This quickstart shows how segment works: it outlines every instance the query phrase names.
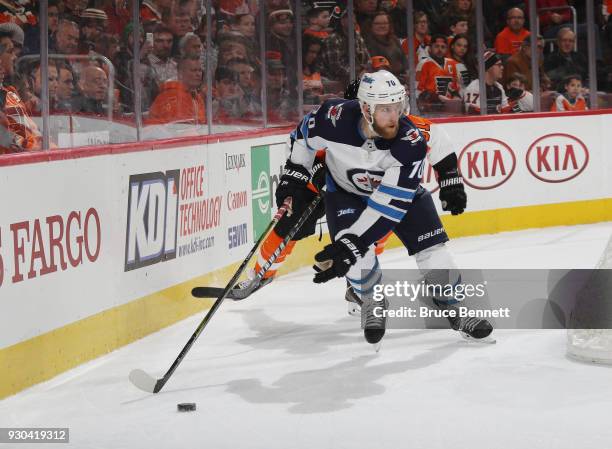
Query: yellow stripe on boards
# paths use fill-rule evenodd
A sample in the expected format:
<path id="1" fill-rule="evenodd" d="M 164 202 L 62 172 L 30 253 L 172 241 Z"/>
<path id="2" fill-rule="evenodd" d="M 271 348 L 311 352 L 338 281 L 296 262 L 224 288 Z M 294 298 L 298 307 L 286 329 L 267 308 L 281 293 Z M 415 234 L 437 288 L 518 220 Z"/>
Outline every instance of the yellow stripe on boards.
<path id="1" fill-rule="evenodd" d="M 191 288 L 198 285 L 210 285 L 223 286 L 238 267 L 238 262 L 228 267 L 78 321 L 28 340 L 0 350 L 0 399 L 16 393 L 28 387 L 51 378 L 65 371 L 123 346 L 210 307 L 213 301 L 191 299 Z M 472 212 L 467 212 L 459 216 L 443 215 L 442 220 L 450 238 L 543 227 L 592 223 L 612 220 L 612 198 L 605 199 Z M 314 254 L 330 241 L 327 235 L 320 241 L 316 235 L 300 241 L 281 269 L 280 274 L 287 273 L 312 264 Z M 402 243 L 394 236 L 388 240 L 387 248 L 397 247 Z"/>

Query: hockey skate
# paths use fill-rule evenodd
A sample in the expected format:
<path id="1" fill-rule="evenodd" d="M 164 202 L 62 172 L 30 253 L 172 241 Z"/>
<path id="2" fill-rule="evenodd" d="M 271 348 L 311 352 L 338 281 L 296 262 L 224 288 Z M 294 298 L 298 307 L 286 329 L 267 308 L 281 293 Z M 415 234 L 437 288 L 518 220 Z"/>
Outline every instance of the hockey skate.
<path id="1" fill-rule="evenodd" d="M 492 325 L 485 319 L 473 317 L 460 317 L 457 307 L 438 300 L 434 298 L 433 301 L 437 307 L 443 310 L 456 310 L 456 316 L 451 317 L 447 317 L 452 329 L 458 331 L 465 340 L 491 344 L 497 342 L 490 337 L 489 337 L 493 330 Z"/>
<path id="2" fill-rule="evenodd" d="M 361 316 L 361 307 L 363 302 L 354 291 L 353 287 L 347 283 L 347 289 L 345 295 L 345 299 L 347 302 L 348 314 L 352 316 Z"/>
<path id="3" fill-rule="evenodd" d="M 384 313 L 387 309 L 388 305 L 386 298 L 382 300 L 375 300 L 371 297 L 367 297 L 362 301 L 361 312 L 361 324 L 364 331 L 364 337 L 368 343 L 376 345 L 380 342 L 385 334 L 386 316 Z M 377 353 L 380 347 L 381 346 L 376 347 Z"/>

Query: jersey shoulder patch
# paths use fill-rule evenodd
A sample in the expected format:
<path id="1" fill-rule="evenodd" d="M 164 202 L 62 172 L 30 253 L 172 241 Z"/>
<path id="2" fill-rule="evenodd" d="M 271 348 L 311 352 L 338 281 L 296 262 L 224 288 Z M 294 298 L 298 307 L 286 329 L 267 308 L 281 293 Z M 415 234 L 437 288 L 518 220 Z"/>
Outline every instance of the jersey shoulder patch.
<path id="1" fill-rule="evenodd" d="M 311 120 L 309 127 L 312 127 L 310 131 L 310 136 L 320 136 L 326 140 L 341 143 L 357 146 L 361 146 L 363 140 L 359 134 L 358 130 L 358 126 L 361 115 L 360 103 L 356 100 L 331 99 L 324 102 L 316 112 L 310 114 Z"/>
<path id="2" fill-rule="evenodd" d="M 407 117 L 401 117 L 400 122 L 399 131 L 391 146 L 391 155 L 403 165 L 410 165 L 415 161 L 420 161 L 425 157 L 427 150 L 427 141 L 425 137 L 416 125 Z"/>

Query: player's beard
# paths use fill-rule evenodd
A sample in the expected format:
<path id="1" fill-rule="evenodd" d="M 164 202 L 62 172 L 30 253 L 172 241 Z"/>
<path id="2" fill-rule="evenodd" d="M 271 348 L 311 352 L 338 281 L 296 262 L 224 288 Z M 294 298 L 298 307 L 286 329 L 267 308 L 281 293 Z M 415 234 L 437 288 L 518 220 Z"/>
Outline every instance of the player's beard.
<path id="1" fill-rule="evenodd" d="M 399 128 L 399 124 L 397 121 L 394 125 L 389 125 L 381 126 L 375 122 L 374 122 L 372 126 L 375 132 L 384 139 L 389 140 L 395 138 L 398 132 Z"/>

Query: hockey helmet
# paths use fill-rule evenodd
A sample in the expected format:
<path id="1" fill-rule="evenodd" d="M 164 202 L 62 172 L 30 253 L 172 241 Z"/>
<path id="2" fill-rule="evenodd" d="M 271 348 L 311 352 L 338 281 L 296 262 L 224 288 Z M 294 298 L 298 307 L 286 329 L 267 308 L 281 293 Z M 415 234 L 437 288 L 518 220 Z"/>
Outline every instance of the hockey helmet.
<path id="1" fill-rule="evenodd" d="M 402 105 L 402 113 L 407 113 L 406 96 L 405 88 L 397 78 L 391 73 L 385 70 L 381 70 L 373 73 L 365 73 L 361 78 L 357 95 L 360 105 L 368 111 L 370 116 L 367 120 L 371 127 L 374 121 L 374 114 L 376 106 L 382 104 L 391 104 L 398 103 Z"/>

